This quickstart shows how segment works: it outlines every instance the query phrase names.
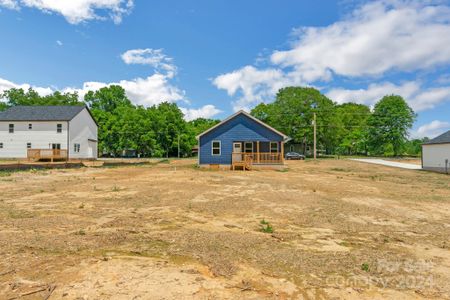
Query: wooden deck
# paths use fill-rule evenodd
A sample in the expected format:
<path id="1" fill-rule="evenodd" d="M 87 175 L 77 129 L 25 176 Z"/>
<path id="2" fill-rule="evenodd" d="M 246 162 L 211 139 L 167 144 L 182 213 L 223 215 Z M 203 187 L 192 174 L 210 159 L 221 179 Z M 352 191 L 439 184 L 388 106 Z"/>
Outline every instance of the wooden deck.
<path id="1" fill-rule="evenodd" d="M 276 153 L 265 153 L 254 152 L 250 153 L 232 153 L 232 170 L 236 170 L 236 167 L 241 168 L 244 170 L 251 170 L 254 165 L 280 165 L 284 164 L 284 159 L 283 154 L 278 152 Z"/>
<path id="2" fill-rule="evenodd" d="M 66 160 L 68 159 L 67 150 L 61 149 L 28 149 L 27 152 L 27 156 L 28 160 L 33 160 L 37 161 L 42 160 L 49 160 L 52 162 L 55 160 Z"/>

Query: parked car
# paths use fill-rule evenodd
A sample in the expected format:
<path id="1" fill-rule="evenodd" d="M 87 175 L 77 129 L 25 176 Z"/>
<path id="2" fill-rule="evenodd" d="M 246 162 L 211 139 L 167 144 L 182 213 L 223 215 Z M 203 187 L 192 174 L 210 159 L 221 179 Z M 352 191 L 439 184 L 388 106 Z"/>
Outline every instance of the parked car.
<path id="1" fill-rule="evenodd" d="M 305 158 L 305 156 L 296 152 L 288 152 L 287 154 L 286 152 L 285 159 L 288 160 L 304 160 Z"/>

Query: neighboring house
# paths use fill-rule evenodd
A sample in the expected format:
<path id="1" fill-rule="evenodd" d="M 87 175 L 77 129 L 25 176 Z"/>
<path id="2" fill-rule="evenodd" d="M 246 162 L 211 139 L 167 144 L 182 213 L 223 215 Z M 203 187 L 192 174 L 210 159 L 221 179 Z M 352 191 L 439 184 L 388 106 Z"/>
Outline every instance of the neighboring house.
<path id="1" fill-rule="evenodd" d="M 98 144 L 97 140 L 98 128 L 97 124 L 87 107 L 83 106 L 16 106 L 10 108 L 3 112 L 0 112 L 0 158 L 58 159 L 93 159 L 97 158 L 97 152 Z"/>
<path id="2" fill-rule="evenodd" d="M 239 111 L 196 137 L 199 143 L 199 155 L 198 162 L 201 167 L 228 168 L 235 168 L 237 167 L 245 169 L 258 168 L 279 168 L 284 166 L 284 143 L 288 140 L 287 136 L 245 112 Z"/>
<path id="3" fill-rule="evenodd" d="M 450 171 L 450 130 L 445 133 L 423 144 L 422 145 L 422 167 L 424 170 L 428 170 L 449 173 Z"/>

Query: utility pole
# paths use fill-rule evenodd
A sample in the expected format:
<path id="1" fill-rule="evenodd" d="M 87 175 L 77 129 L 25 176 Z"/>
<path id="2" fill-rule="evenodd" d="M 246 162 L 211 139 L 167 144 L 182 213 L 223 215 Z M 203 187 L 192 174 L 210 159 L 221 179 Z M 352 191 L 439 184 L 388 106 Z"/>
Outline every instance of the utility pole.
<path id="1" fill-rule="evenodd" d="M 316 114 L 314 111 L 314 119 L 313 123 L 314 129 L 314 150 L 313 148 L 314 154 L 314 159 L 315 161 L 317 157 L 316 154 L 316 144 L 317 146 L 316 135 L 317 132 L 316 127 L 317 127 L 316 124 Z"/>

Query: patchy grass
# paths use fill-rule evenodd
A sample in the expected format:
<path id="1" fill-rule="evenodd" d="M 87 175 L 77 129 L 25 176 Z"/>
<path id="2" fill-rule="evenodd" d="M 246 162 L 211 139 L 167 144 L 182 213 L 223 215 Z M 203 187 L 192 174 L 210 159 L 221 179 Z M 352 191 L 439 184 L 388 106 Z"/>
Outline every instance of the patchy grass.
<path id="1" fill-rule="evenodd" d="M 284 299 L 317 298 L 308 291 L 317 291 L 319 298 L 408 298 L 416 294 L 417 288 L 399 288 L 390 281 L 382 290 L 375 285 L 368 295 L 364 288 L 353 290 L 352 282 L 343 280 L 337 288 L 328 288 L 330 276 L 349 279 L 366 273 L 380 280 L 377 263 L 384 260 L 393 265 L 409 262 L 431 261 L 436 267 L 424 273 L 416 268 L 406 275 L 414 276 L 433 275 L 434 285 L 420 290 L 426 297 L 449 298 L 450 264 L 448 239 L 450 227 L 445 226 L 450 217 L 450 185 L 446 175 L 367 165 L 346 160 L 288 161 L 289 172 L 285 174 L 275 171 L 241 172 L 223 171 L 205 172 L 196 168 L 194 160 L 174 160 L 138 166 L 127 165 L 110 168 L 86 168 L 50 171 L 48 176 L 34 176 L 39 173 L 19 172 L 12 177 L 14 181 L 0 181 L 0 247 L 2 254 L 0 269 L 13 269 L 21 271 L 3 276 L 0 297 L 9 299 L 27 292 L 10 288 L 20 279 L 58 284 L 58 290 L 68 292 L 67 298 L 110 298 L 119 294 L 126 298 L 175 298 L 195 296 L 201 298 L 261 298 L 276 295 Z M 402 270 L 390 273 L 393 277 L 405 275 Z M 181 287 L 175 296 L 167 293 Z M 128 278 L 119 284 L 116 278 Z"/>

